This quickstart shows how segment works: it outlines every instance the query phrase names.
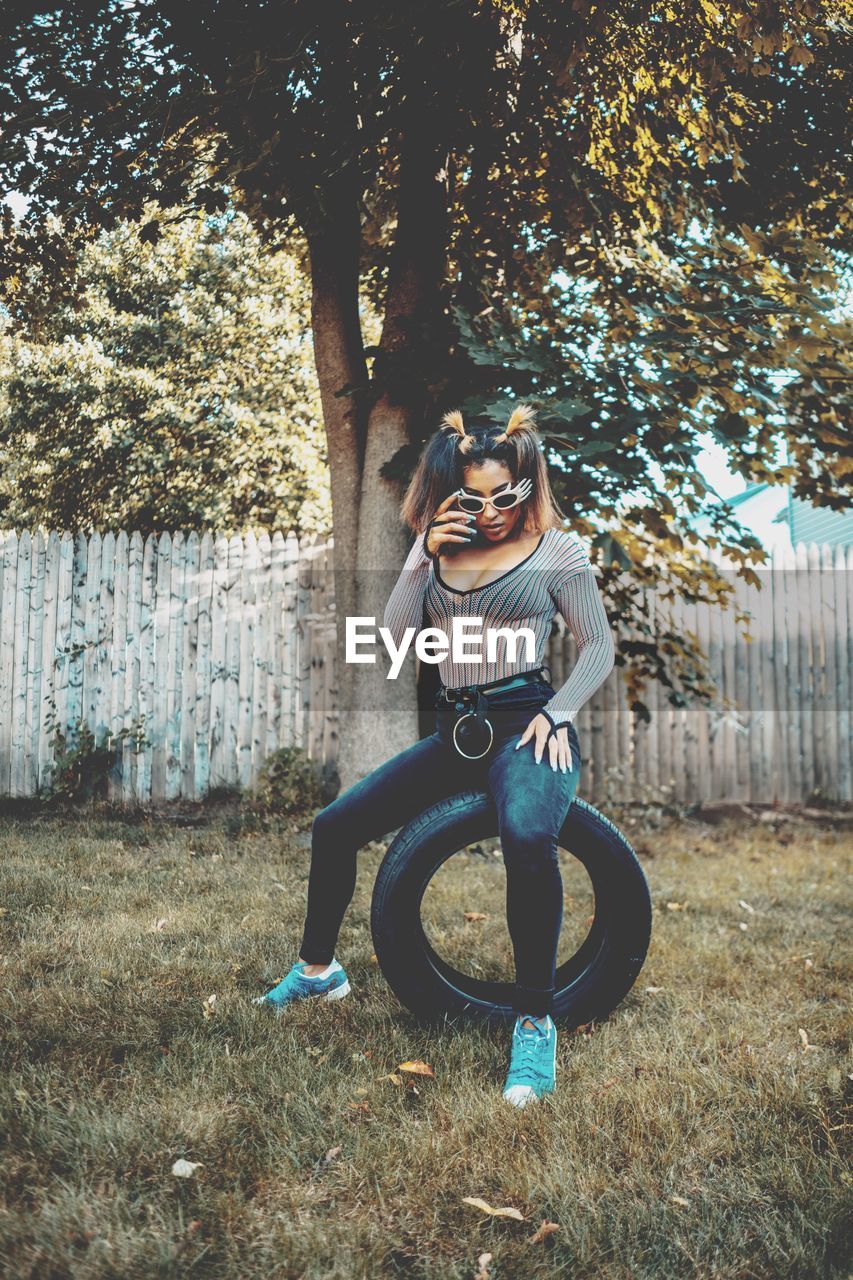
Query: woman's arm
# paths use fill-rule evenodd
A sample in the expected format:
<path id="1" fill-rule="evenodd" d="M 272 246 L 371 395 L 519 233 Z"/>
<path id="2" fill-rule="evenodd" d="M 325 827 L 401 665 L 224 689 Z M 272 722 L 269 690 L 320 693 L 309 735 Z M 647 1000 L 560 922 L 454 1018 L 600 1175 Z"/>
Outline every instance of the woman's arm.
<path id="1" fill-rule="evenodd" d="M 423 614 L 424 597 L 429 575 L 432 559 L 424 550 L 424 535 L 418 534 L 405 562 L 400 576 L 389 597 L 384 611 L 383 624 L 390 632 L 397 647 L 401 645 L 407 627 L 414 627 L 416 632 L 421 629 Z"/>
<path id="2" fill-rule="evenodd" d="M 580 708 L 605 681 L 615 664 L 615 648 L 611 628 L 597 584 L 594 570 L 584 549 L 571 534 L 573 544 L 569 560 L 557 571 L 549 591 L 577 643 L 578 656 L 569 677 L 541 711 L 556 729 L 574 720 Z"/>

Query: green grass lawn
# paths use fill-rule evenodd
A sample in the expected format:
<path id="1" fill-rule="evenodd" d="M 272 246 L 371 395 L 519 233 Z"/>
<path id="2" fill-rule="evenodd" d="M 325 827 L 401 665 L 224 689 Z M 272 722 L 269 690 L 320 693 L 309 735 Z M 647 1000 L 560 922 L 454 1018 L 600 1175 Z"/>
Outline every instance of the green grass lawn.
<path id="1" fill-rule="evenodd" d="M 851 836 L 824 825 L 672 821 L 624 826 L 644 866 L 654 901 L 653 935 L 646 965 L 628 996 L 606 1022 L 559 1033 L 557 1093 L 520 1111 L 501 1099 L 511 1028 L 424 1029 L 392 995 L 374 959 L 368 917 L 373 880 L 386 845 L 361 850 L 358 887 L 336 948 L 354 991 L 339 1003 L 304 1002 L 278 1020 L 249 1003 L 291 966 L 301 937 L 309 858 L 305 831 L 247 832 L 220 818 L 196 830 L 102 818 L 0 818 L 2 973 L 2 1209 L 0 1247 L 3 1276 L 53 1280 L 63 1277 L 421 1277 L 431 1280 L 518 1277 L 827 1277 L 848 1275 L 851 1176 L 845 1163 L 851 1064 L 848 1022 Z M 512 954 L 505 923 L 503 867 L 495 845 L 459 854 L 439 872 L 425 899 L 424 924 L 438 950 L 484 976 L 512 976 Z M 583 937 L 591 905 L 586 876 L 565 852 L 562 961 Z M 395 1069 L 411 1058 L 430 1064 L 433 1078 L 406 1076 Z M 519 1211 L 522 1217 L 488 1215 L 464 1197 Z M 199 1164 L 189 1179 L 171 1173 L 180 1158 Z"/>

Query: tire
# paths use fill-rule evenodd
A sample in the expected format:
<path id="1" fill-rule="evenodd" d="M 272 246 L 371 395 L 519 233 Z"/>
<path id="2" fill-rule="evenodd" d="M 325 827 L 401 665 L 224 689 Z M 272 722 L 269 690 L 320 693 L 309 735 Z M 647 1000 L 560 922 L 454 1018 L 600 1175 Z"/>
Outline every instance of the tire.
<path id="1" fill-rule="evenodd" d="M 444 1023 L 462 1015 L 496 1025 L 515 1021 L 511 983 L 480 980 L 459 971 L 438 956 L 426 936 L 421 919 L 421 903 L 430 880 L 452 855 L 472 843 L 498 836 L 497 812 L 487 792 L 470 790 L 442 799 L 398 830 L 377 872 L 371 907 L 371 931 L 378 964 L 388 984 L 404 1006 L 426 1023 Z M 596 906 L 588 934 L 574 955 L 557 967 L 553 1020 L 573 1028 L 608 1016 L 632 987 L 645 961 L 651 935 L 652 905 L 646 877 L 633 849 L 619 829 L 591 805 L 575 798 L 557 841 L 583 864 L 590 878 Z"/>

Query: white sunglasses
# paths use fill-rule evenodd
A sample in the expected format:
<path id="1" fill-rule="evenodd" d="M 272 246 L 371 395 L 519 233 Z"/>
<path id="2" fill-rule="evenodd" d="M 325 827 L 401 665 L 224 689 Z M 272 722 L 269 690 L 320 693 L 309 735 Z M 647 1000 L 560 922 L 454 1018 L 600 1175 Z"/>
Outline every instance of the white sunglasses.
<path id="1" fill-rule="evenodd" d="M 525 476 L 516 486 L 502 491 L 491 498 L 487 499 L 467 493 L 461 488 L 455 492 L 457 503 L 461 510 L 471 514 L 477 514 L 483 511 L 487 501 L 498 510 L 505 510 L 510 509 L 530 496 L 533 486 L 532 481 Z"/>

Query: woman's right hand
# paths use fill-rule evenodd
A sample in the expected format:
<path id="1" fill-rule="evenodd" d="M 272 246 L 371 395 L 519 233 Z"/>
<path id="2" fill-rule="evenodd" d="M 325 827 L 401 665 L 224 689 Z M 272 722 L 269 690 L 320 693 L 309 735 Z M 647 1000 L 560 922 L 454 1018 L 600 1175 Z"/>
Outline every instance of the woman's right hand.
<path id="1" fill-rule="evenodd" d="M 440 504 L 424 539 L 424 544 L 429 555 L 434 556 L 439 555 L 443 546 L 448 543 L 469 543 L 473 535 L 474 516 L 459 510 L 456 506 L 456 494 L 452 493 Z"/>

